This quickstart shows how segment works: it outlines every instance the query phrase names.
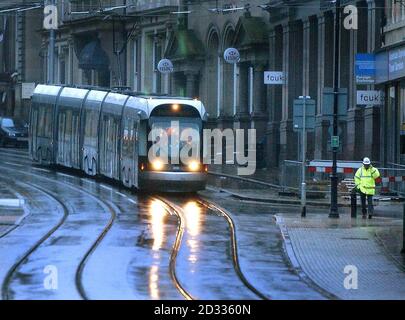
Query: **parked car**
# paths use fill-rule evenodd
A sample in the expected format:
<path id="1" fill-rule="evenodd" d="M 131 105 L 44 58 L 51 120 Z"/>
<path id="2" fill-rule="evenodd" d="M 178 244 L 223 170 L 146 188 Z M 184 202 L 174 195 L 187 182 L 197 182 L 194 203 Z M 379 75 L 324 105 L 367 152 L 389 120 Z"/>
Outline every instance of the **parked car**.
<path id="1" fill-rule="evenodd" d="M 28 146 L 28 125 L 20 120 L 8 117 L 0 117 L 0 146 L 2 147 L 8 145 L 21 146 Z"/>

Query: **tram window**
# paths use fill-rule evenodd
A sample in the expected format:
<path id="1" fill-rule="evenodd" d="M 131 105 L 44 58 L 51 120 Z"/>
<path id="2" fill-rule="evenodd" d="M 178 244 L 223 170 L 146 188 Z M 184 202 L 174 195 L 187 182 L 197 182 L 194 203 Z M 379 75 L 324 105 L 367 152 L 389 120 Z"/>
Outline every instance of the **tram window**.
<path id="1" fill-rule="evenodd" d="M 45 124 L 45 122 L 44 115 L 45 117 L 44 108 L 42 107 L 39 108 L 38 126 L 38 136 L 44 136 Z"/>
<path id="2" fill-rule="evenodd" d="M 173 122 L 173 119 L 162 120 L 158 120 L 153 122 L 151 128 L 153 130 L 163 130 L 166 134 L 169 141 L 169 155 L 172 149 L 178 151 L 183 148 L 184 145 L 189 144 L 199 144 L 200 134 L 201 129 L 200 124 L 196 121 L 187 121 L 183 119 L 179 120 L 178 123 L 179 127 L 172 126 Z M 184 139 L 184 135 L 188 135 L 186 141 L 180 141 L 180 139 Z M 171 136 L 177 136 L 178 138 L 172 140 Z"/>
<path id="3" fill-rule="evenodd" d="M 139 156 L 147 156 L 147 121 L 141 121 L 140 123 L 139 130 L 138 128 L 139 135 L 138 150 Z"/>
<path id="4" fill-rule="evenodd" d="M 50 108 L 46 108 L 44 109 L 45 115 L 45 136 L 50 138 L 52 135 L 52 112 Z"/>

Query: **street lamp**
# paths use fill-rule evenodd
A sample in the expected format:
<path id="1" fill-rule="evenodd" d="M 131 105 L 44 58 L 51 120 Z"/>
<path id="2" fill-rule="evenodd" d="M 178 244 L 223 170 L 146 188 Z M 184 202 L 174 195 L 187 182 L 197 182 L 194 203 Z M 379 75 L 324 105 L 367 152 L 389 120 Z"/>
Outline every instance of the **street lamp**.
<path id="1" fill-rule="evenodd" d="M 340 39 L 340 0 L 336 0 L 335 9 L 335 36 L 334 69 L 334 95 L 333 118 L 333 135 L 334 137 L 338 136 L 338 107 L 339 85 L 339 69 Z M 338 193 L 337 186 L 338 188 L 337 165 L 337 154 L 339 146 L 332 145 L 333 161 L 332 167 L 331 182 L 331 204 L 329 216 L 331 218 L 339 218 L 338 205 Z M 331 143 L 333 139 L 332 136 Z"/>

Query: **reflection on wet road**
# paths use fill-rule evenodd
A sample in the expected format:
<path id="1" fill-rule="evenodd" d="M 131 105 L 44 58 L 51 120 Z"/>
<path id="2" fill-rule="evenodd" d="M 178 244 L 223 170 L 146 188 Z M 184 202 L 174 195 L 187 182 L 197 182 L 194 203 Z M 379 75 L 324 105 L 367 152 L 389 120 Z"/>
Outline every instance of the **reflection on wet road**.
<path id="1" fill-rule="evenodd" d="M 261 268 L 266 268 L 275 256 L 273 251 L 268 260 L 255 254 L 266 254 L 250 240 L 256 237 L 252 228 L 249 239 L 244 231 L 237 228 L 221 212 L 203 204 L 198 196 L 190 197 L 157 196 L 139 193 L 106 182 L 102 182 L 65 170 L 55 171 L 45 167 L 33 166 L 24 150 L 0 149 L 1 184 L 8 184 L 25 197 L 29 213 L 15 229 L 4 237 L 0 236 L 0 278 L 3 298 L 18 299 L 147 299 L 256 299 L 271 297 L 276 289 L 265 272 L 259 273 L 260 284 L 250 268 L 258 260 Z M 50 289 L 43 286 L 49 274 L 43 272 L 53 266 L 57 269 L 57 289 Z M 243 241 L 251 246 L 252 255 L 246 254 L 246 246 L 241 245 L 243 260 L 239 266 L 235 237 L 235 228 Z M 254 216 L 258 225 L 268 220 Z M 254 285 L 267 294 L 261 295 L 256 293 Z M 283 258 L 281 251 L 278 258 L 278 269 Z M 283 276 L 288 277 L 287 270 Z M 238 214 L 238 221 L 242 221 Z"/>

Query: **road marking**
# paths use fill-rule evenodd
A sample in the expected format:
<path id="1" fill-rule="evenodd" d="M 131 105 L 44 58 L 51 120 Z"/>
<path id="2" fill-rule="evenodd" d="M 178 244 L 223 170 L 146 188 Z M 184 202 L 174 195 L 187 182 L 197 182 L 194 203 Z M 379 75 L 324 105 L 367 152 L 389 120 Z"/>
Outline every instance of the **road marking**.
<path id="1" fill-rule="evenodd" d="M 4 162 L 4 164 L 6 164 L 19 167 L 24 167 L 24 165 L 7 162 Z"/>
<path id="2" fill-rule="evenodd" d="M 107 190 L 112 191 L 112 188 L 109 187 L 102 184 L 98 185 L 102 188 L 106 189 Z"/>
<path id="3" fill-rule="evenodd" d="M 117 194 L 125 198 L 127 198 L 127 195 L 124 194 L 120 192 L 116 191 L 116 195 Z"/>
<path id="4" fill-rule="evenodd" d="M 136 201 L 132 199 L 128 198 L 128 201 L 133 202 L 131 203 L 137 204 L 137 201 Z"/>
<path id="5" fill-rule="evenodd" d="M 50 173 L 51 171 L 46 169 L 38 168 L 33 167 L 32 170 L 40 171 Z"/>
<path id="6" fill-rule="evenodd" d="M 58 172 L 57 171 L 57 175 L 58 175 L 71 178 L 74 176 L 66 174 Z"/>
<path id="7" fill-rule="evenodd" d="M 24 200 L 20 199 L 10 199 L 4 198 L 6 199 L 0 199 L 0 206 L 15 207 L 19 207 L 23 205 L 24 204 Z"/>

